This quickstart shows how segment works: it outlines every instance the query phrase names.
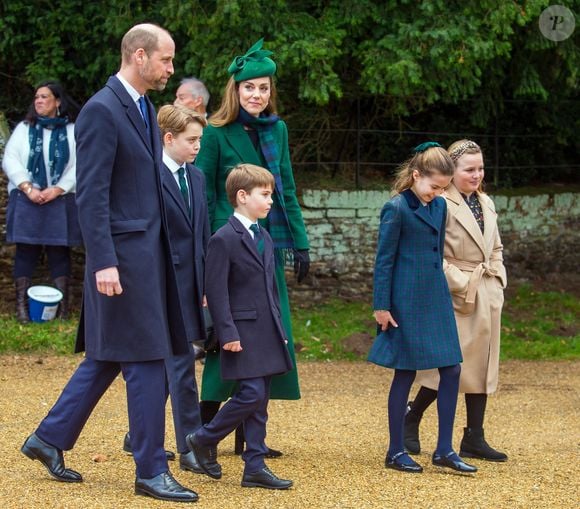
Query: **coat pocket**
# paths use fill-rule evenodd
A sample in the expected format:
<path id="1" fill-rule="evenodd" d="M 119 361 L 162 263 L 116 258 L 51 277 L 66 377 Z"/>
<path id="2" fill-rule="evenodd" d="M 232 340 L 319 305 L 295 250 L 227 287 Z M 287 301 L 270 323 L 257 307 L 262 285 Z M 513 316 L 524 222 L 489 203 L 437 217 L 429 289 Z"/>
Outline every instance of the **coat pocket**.
<path id="1" fill-rule="evenodd" d="M 256 320 L 257 318 L 257 310 L 255 309 L 250 309 L 246 310 L 232 310 L 232 316 L 233 320 Z"/>
<path id="2" fill-rule="evenodd" d="M 147 219 L 133 219 L 134 220 L 111 221 L 110 226 L 111 234 L 114 235 L 126 233 L 137 232 L 143 232 L 147 231 L 148 223 Z"/>
<path id="3" fill-rule="evenodd" d="M 473 303 L 467 303 L 466 301 L 467 291 L 463 292 L 457 293 L 451 293 L 453 306 L 455 312 L 460 315 L 471 315 L 475 311 L 475 307 L 477 300 L 477 294 Z"/>

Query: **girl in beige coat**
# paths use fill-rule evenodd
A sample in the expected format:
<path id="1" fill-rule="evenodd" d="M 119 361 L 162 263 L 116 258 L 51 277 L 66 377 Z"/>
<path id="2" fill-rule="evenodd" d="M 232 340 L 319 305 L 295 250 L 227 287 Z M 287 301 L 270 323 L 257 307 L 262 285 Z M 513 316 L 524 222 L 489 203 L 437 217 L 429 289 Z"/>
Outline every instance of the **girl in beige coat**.
<path id="1" fill-rule="evenodd" d="M 497 216 L 492 200 L 481 190 L 484 173 L 483 157 L 480 147 L 471 140 L 460 140 L 449 147 L 448 151 L 456 166 L 453 181 L 445 195 L 448 209 L 447 216 L 443 266 L 453 301 L 463 358 L 459 391 L 465 393 L 467 424 L 460 447 L 460 456 L 497 461 L 507 461 L 507 455 L 490 447 L 484 437 L 483 423 L 488 394 L 495 392 L 498 384 L 501 312 L 504 299 L 503 290 L 506 285 L 506 271 L 503 264 L 502 247 L 497 225 Z M 418 372 L 416 380 L 421 387 L 414 401 L 410 402 L 405 421 L 405 446 L 410 453 L 420 453 L 418 427 L 424 411 L 436 399 L 439 380 L 436 370 Z"/>

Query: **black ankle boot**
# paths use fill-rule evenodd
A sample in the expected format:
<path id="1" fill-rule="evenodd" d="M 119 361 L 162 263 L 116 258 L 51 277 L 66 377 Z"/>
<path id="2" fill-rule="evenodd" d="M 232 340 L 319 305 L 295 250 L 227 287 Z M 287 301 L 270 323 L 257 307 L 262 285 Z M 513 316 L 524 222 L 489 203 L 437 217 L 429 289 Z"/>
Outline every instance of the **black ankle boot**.
<path id="1" fill-rule="evenodd" d="M 417 414 L 412 407 L 413 402 L 408 402 L 407 411 L 405 416 L 404 435 L 404 445 L 406 450 L 411 454 L 419 454 L 421 450 L 419 436 L 419 425 L 422 416 Z"/>
<path id="2" fill-rule="evenodd" d="M 27 277 L 20 277 L 15 279 L 16 303 L 16 317 L 19 323 L 28 323 L 30 320 L 29 316 L 28 301 L 27 291 L 31 285 L 31 279 Z"/>
<path id="3" fill-rule="evenodd" d="M 62 292 L 63 296 L 58 308 L 57 314 L 57 318 L 65 320 L 69 318 L 69 298 L 70 278 L 67 276 L 60 276 L 54 279 L 54 284 L 56 288 Z"/>
<path id="4" fill-rule="evenodd" d="M 460 456 L 464 457 L 482 459 L 490 461 L 502 462 L 507 461 L 508 458 L 506 454 L 498 451 L 489 446 L 484 437 L 484 432 L 483 428 L 464 428 L 464 435 L 460 445 Z"/>

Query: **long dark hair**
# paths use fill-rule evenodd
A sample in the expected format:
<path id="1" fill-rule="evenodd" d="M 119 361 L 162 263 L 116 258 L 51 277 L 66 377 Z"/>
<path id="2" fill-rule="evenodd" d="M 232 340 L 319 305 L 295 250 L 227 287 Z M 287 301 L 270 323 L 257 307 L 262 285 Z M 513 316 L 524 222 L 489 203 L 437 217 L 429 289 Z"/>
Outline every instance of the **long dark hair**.
<path id="1" fill-rule="evenodd" d="M 63 118 L 67 117 L 69 122 L 74 122 L 80 110 L 80 106 L 67 94 L 63 86 L 59 82 L 52 80 L 47 80 L 38 84 L 35 88 L 35 93 L 41 88 L 45 87 L 49 88 L 55 97 L 60 100 L 59 112 L 58 117 Z M 25 117 L 24 121 L 30 125 L 36 125 L 37 115 L 34 105 L 34 98 Z"/>

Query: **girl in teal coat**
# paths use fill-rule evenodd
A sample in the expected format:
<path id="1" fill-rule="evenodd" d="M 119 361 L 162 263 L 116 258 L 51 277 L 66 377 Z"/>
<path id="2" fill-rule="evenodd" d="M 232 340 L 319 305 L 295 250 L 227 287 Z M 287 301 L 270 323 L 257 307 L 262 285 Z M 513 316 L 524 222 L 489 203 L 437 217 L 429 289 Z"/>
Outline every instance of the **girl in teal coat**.
<path id="1" fill-rule="evenodd" d="M 417 370 L 438 368 L 440 376 L 438 397 L 439 433 L 437 447 L 432 459 L 433 464 L 464 472 L 476 472 L 476 468 L 463 462 L 452 449 L 452 432 L 458 394 L 461 354 L 450 293 L 442 267 L 446 212 L 446 201 L 439 196 L 450 183 L 454 170 L 454 163 L 438 143 L 429 142 L 416 147 L 414 156 L 403 165 L 394 186 L 395 195 L 382 209 L 374 276 L 374 314 L 380 330 L 369 354 L 369 361 L 395 370 L 388 400 L 388 411 L 390 442 L 385 461 L 385 467 L 405 472 L 419 473 L 423 469 L 405 452 L 403 438 L 405 413 L 408 395 Z"/>
<path id="2" fill-rule="evenodd" d="M 227 222 L 233 211 L 226 195 L 225 180 L 230 170 L 239 163 L 250 163 L 270 169 L 275 179 L 274 203 L 268 217 L 262 222 L 274 241 L 276 260 L 276 279 L 282 314 L 282 321 L 289 341 L 288 346 L 294 367 L 288 374 L 272 378 L 271 399 L 300 399 L 300 394 L 295 359 L 290 317 L 290 309 L 284 271 L 285 261 L 293 257 L 298 283 L 304 279 L 309 269 L 308 241 L 305 227 L 297 197 L 289 153 L 287 126 L 276 114 L 276 89 L 272 78 L 276 70 L 276 64 L 268 57 L 273 53 L 262 49 L 262 38 L 244 55 L 235 58 L 228 70 L 231 76 L 225 89 L 221 106 L 210 118 L 209 125 L 205 130 L 201 149 L 195 163 L 206 175 L 208 204 L 212 232 L 216 231 Z M 220 402 L 228 399 L 233 392 L 234 382 L 221 380 L 218 351 L 207 354 L 202 380 L 201 404 L 203 421 L 208 422 L 218 410 Z M 242 434 L 238 433 L 236 441 L 236 452 L 241 454 L 243 445 Z M 280 455 L 277 451 L 270 450 L 270 455 Z"/>

